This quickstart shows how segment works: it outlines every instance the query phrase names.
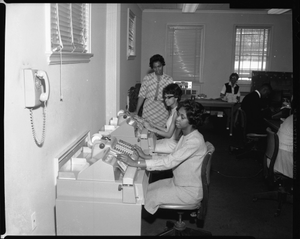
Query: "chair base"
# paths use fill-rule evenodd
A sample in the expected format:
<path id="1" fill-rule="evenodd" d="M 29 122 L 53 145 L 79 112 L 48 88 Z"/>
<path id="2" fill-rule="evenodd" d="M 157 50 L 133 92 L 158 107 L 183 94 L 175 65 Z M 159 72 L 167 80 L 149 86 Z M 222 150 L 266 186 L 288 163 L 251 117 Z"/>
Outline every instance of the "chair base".
<path id="1" fill-rule="evenodd" d="M 266 136 L 268 135 L 260 134 L 247 134 L 247 138 L 241 140 L 242 144 L 240 147 L 236 147 L 232 146 L 229 147 L 229 152 L 235 155 L 236 159 L 240 160 L 241 159 L 247 159 L 263 157 L 263 156 L 265 152 Z"/>
<path id="2" fill-rule="evenodd" d="M 255 148 L 251 148 L 251 149 L 245 147 L 241 147 L 229 146 L 229 150 L 230 154 L 234 155 L 237 160 L 246 159 L 258 159 L 263 158 L 263 156 L 264 152 L 256 149 Z"/>
<path id="3" fill-rule="evenodd" d="M 192 212 L 190 215 L 189 222 L 192 224 L 196 224 L 198 228 L 203 228 L 204 226 L 204 220 L 199 219 L 197 218 L 197 214 L 196 212 Z"/>
<path id="4" fill-rule="evenodd" d="M 278 206 L 276 211 L 274 215 L 275 217 L 280 215 L 282 207 L 283 204 L 287 202 L 289 203 L 293 203 L 293 199 L 292 201 L 288 201 L 287 198 L 288 195 L 292 195 L 290 194 L 285 192 L 275 191 L 267 191 L 269 192 L 258 193 L 253 195 L 253 200 L 254 202 L 258 200 L 271 200 L 278 201 Z"/>
<path id="5" fill-rule="evenodd" d="M 237 160 L 248 159 L 263 159 L 263 155 L 264 153 L 263 151 L 259 151 L 255 149 L 253 149 L 246 151 L 245 149 L 245 151 L 240 153 L 240 154 L 235 155 Z"/>
<path id="6" fill-rule="evenodd" d="M 163 232 L 157 235 L 158 236 L 195 236 L 208 237 L 212 236 L 211 232 L 200 229 L 194 229 L 187 227 L 186 226 L 184 222 L 178 222 L 174 223 L 169 221 L 167 221 L 166 226 L 166 230 Z"/>

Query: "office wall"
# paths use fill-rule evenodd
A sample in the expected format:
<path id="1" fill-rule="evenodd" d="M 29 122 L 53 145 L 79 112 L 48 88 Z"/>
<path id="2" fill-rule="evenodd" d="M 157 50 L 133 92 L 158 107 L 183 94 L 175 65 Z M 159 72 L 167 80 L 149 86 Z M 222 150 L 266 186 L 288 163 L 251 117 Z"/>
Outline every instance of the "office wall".
<path id="1" fill-rule="evenodd" d="M 47 63 L 45 43 L 45 9 L 44 4 L 6 4 L 5 55 L 4 137 L 5 195 L 6 235 L 55 235 L 55 218 L 54 209 L 55 205 L 54 166 L 53 159 L 66 147 L 85 131 L 90 131 L 95 134 L 105 122 L 105 81 L 105 56 L 106 52 L 105 43 L 106 4 L 96 4 L 92 6 L 92 51 L 94 55 L 88 64 L 55 65 L 49 66 Z M 33 140 L 31 128 L 29 110 L 24 108 L 24 91 L 22 73 L 22 68 L 26 65 L 33 68 L 45 70 L 48 74 L 50 82 L 50 95 L 46 112 L 46 135 L 43 147 L 38 147 Z M 33 111 L 34 122 L 37 136 L 41 140 L 42 130 L 42 108 Z M 34 211 L 36 213 L 37 227 L 33 232 L 31 228 L 31 215 Z M 60 101 L 60 93 L 63 93 L 63 101 Z"/>
<path id="2" fill-rule="evenodd" d="M 140 8 L 135 4 L 127 4 L 123 3 L 125 4 L 121 4 L 120 25 L 120 84 L 120 109 L 125 109 L 126 104 L 126 100 L 128 93 L 129 88 L 134 85 L 138 82 L 140 82 L 141 68 L 141 46 L 142 24 L 142 12 Z M 127 58 L 127 50 L 126 52 L 127 46 L 127 18 L 128 8 L 130 8 L 132 12 L 136 15 L 136 58 L 129 60 Z"/>
<path id="3" fill-rule="evenodd" d="M 293 68 L 292 55 L 293 51 L 292 46 L 292 14 L 275 15 L 259 14 L 254 12 L 230 13 L 223 13 L 217 12 L 205 13 L 201 12 L 192 14 L 184 14 L 180 12 L 152 11 L 144 11 L 142 25 L 142 41 L 141 78 L 145 75 L 149 69 L 149 60 L 152 55 L 159 54 L 166 55 L 166 30 L 167 24 L 188 23 L 196 23 L 204 25 L 204 56 L 203 75 L 204 83 L 200 86 L 199 84 L 195 86 L 200 93 L 205 93 L 210 98 L 214 98 L 218 97 L 223 84 L 227 82 L 231 73 L 233 72 L 234 27 L 238 24 L 249 25 L 257 25 L 264 24 L 272 27 L 272 39 L 271 43 L 272 49 L 270 57 L 271 63 L 269 71 L 275 71 L 292 72 Z M 250 91 L 250 85 L 241 85 L 242 91 Z"/>
<path id="4" fill-rule="evenodd" d="M 106 95 L 111 93 L 105 90 L 106 85 L 111 79 L 106 75 L 113 75 L 108 71 L 119 69 L 116 85 L 120 85 L 120 109 L 125 109 L 128 89 L 138 81 L 140 76 L 141 42 L 141 9 L 135 4 L 122 4 L 110 5 L 119 21 L 113 30 L 120 31 L 114 34 L 120 36 L 119 41 L 115 41 L 120 52 L 116 54 L 116 65 L 110 67 L 111 62 L 106 62 L 107 54 L 113 54 L 106 49 L 113 49 L 114 45 L 106 39 L 107 28 L 111 25 L 106 22 L 110 18 L 107 4 L 92 4 L 91 11 L 91 50 L 94 55 L 89 63 L 69 65 L 48 65 L 46 56 L 45 15 L 45 4 L 6 4 L 5 73 L 4 128 L 5 202 L 6 235 L 55 235 L 55 180 L 54 159 L 81 134 L 89 130 L 92 134 L 98 131 L 107 121 L 106 109 L 115 106 L 115 102 L 106 102 Z M 34 142 L 31 129 L 29 110 L 24 108 L 24 92 L 22 72 L 23 67 L 45 70 L 49 76 L 50 84 L 50 96 L 46 111 L 46 135 L 43 147 L 38 147 Z M 126 54 L 127 34 L 127 10 L 128 6 L 137 15 L 137 26 L 136 45 L 137 57 L 133 60 L 127 60 Z M 42 130 L 42 108 L 33 111 L 34 122 L 37 138 L 41 140 Z M 33 232 L 31 228 L 31 216 L 34 211 L 36 213 L 37 227 Z M 64 100 L 60 100 L 62 94 Z"/>

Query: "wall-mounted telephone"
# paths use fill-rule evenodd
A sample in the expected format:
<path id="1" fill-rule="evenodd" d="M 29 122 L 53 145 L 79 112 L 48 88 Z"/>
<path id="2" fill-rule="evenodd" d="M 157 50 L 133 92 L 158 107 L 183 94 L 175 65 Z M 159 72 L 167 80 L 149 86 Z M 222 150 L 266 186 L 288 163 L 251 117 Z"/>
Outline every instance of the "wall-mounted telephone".
<path id="1" fill-rule="evenodd" d="M 45 134 L 46 112 L 46 107 L 49 96 L 50 89 L 49 88 L 49 80 L 46 72 L 44 71 L 32 69 L 23 69 L 24 77 L 24 89 L 25 103 L 25 107 L 30 109 L 30 113 L 32 130 L 33 136 L 35 141 L 38 146 L 42 146 L 44 142 Z M 43 105 L 43 131 L 41 140 L 37 140 L 33 120 L 33 114 L 32 109 Z"/>
<path id="2" fill-rule="evenodd" d="M 25 107 L 27 108 L 36 107 L 40 106 L 43 102 L 47 101 L 49 97 L 49 82 L 47 74 L 45 71 L 30 69 L 24 69 L 24 73 L 25 101 Z"/>

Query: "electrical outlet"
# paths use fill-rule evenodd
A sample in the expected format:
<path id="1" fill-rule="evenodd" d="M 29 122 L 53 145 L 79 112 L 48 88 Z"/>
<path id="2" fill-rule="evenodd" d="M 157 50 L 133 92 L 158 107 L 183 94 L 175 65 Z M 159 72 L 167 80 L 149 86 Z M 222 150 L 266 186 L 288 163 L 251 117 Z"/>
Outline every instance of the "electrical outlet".
<path id="1" fill-rule="evenodd" d="M 35 230 L 36 226 L 37 228 L 36 214 L 34 211 L 31 216 L 32 231 Z"/>
<path id="2" fill-rule="evenodd" d="M 26 61 L 22 62 L 22 69 L 32 68 L 30 63 L 28 62 L 24 62 Z"/>

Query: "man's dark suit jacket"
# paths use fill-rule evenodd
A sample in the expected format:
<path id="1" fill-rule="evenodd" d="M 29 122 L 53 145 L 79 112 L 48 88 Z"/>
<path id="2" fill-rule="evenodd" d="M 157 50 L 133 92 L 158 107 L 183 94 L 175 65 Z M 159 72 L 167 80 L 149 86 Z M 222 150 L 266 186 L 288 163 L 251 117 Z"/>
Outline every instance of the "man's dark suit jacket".
<path id="1" fill-rule="evenodd" d="M 265 121 L 264 122 L 264 118 L 270 118 L 270 111 L 263 111 L 263 101 L 262 99 L 256 91 L 254 91 L 246 95 L 242 101 L 241 108 L 245 111 L 247 120 L 246 131 L 248 133 L 266 133 L 266 129 L 267 125 Z"/>

